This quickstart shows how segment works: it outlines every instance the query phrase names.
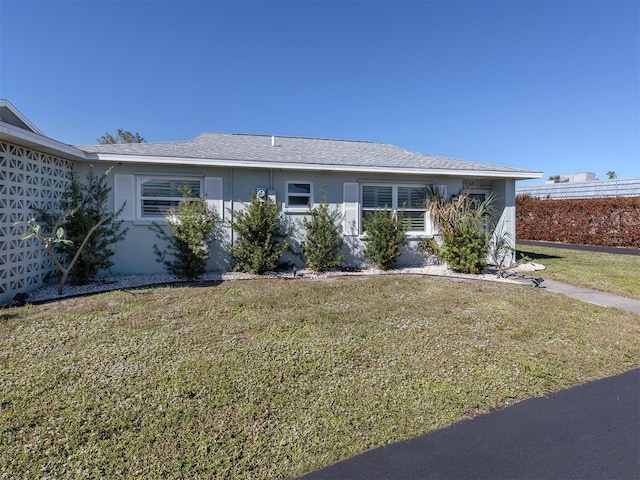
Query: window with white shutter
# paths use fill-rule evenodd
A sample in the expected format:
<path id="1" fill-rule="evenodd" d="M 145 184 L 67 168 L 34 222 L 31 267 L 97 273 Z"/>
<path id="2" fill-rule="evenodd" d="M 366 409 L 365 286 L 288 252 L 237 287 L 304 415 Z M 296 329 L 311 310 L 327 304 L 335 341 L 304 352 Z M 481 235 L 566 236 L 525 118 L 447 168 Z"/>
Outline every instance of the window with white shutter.
<path id="1" fill-rule="evenodd" d="M 362 199 L 361 214 L 363 218 L 378 210 L 393 210 L 397 214 L 402 216 L 405 223 L 407 233 L 414 233 L 419 234 L 430 233 L 430 224 L 428 221 L 428 216 L 425 185 L 420 185 L 366 184 L 362 186 Z"/>
<path id="2" fill-rule="evenodd" d="M 184 197 L 186 192 L 190 191 L 197 195 L 202 195 L 203 185 L 202 179 L 190 177 L 170 177 L 140 176 L 137 178 L 138 194 L 138 218 L 143 219 L 164 219 L 168 214 L 170 209 L 176 209 L 179 203 Z"/>

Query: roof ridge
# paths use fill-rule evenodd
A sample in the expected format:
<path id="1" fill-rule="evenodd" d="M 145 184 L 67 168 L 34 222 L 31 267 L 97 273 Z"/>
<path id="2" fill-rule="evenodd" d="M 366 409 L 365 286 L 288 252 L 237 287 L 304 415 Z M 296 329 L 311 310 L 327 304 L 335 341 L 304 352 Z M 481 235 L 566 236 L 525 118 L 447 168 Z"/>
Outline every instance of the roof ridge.
<path id="1" fill-rule="evenodd" d="M 268 137 L 283 138 L 306 140 L 321 140 L 341 142 L 360 143 L 380 144 L 391 145 L 391 144 L 366 140 L 343 139 L 337 138 L 320 137 L 304 136 L 286 135 L 268 134 L 261 134 L 247 133 L 237 132 L 224 134 L 224 133 L 207 132 L 203 132 L 201 135 L 205 134 L 220 135 L 246 136 L 263 137 L 270 138 Z"/>

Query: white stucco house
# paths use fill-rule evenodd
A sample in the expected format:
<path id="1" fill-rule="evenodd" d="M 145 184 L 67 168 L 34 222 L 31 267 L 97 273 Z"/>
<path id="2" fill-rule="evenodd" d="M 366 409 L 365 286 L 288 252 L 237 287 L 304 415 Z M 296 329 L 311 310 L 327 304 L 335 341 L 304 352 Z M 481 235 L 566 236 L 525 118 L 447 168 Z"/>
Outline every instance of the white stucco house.
<path id="1" fill-rule="evenodd" d="M 366 212 L 387 207 L 402 208 L 411 225 L 407 235 L 409 241 L 398 263 L 406 265 L 423 261 L 414 249 L 419 239 L 436 234 L 428 216 L 423 193 L 425 186 L 434 185 L 450 195 L 466 192 L 482 197 L 494 192 L 501 217 L 500 227 L 509 233 L 515 243 L 515 181 L 542 177 L 540 172 L 434 156 L 405 150 L 397 146 L 375 142 L 266 135 L 204 133 L 189 141 L 112 145 L 70 146 L 47 137 L 7 100 L 0 100 L 0 303 L 9 303 L 17 292 L 27 292 L 39 286 L 53 267 L 42 247 L 33 240 L 20 240 L 25 227 L 14 223 L 28 219 L 35 208 L 51 206 L 62 195 L 74 171 L 83 179 L 91 165 L 98 174 L 113 166 L 109 179 L 113 188 L 109 207 L 116 209 L 125 203 L 122 217 L 129 229 L 125 239 L 116 245 L 111 274 L 155 273 L 163 268 L 156 260 L 151 246 L 159 241 L 149 227 L 152 222 L 164 223 L 167 210 L 182 198 L 178 188 L 186 184 L 206 197 L 219 214 L 222 228 L 226 230 L 230 242 L 234 239 L 227 222 L 257 191 L 264 192 L 266 200 L 281 203 L 283 215 L 292 222 L 300 220 L 307 210 L 321 201 L 324 190 L 329 205 L 343 214 L 342 230 L 350 264 L 361 263 L 364 247 L 362 219 Z M 228 269 L 228 256 L 221 246 L 213 253 L 209 269 Z"/>

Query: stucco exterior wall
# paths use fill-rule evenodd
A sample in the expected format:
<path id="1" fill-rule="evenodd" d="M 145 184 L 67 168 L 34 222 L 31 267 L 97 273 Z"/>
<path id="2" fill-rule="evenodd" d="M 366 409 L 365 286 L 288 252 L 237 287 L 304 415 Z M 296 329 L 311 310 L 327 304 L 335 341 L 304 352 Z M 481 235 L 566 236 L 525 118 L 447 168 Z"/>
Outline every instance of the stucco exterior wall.
<path id="1" fill-rule="evenodd" d="M 0 141 L 0 304 L 10 303 L 16 293 L 30 291 L 41 285 L 45 279 L 55 268 L 42 245 L 36 239 L 22 240 L 21 235 L 29 229 L 24 225 L 15 225 L 16 222 L 23 222 L 32 217 L 37 208 L 52 208 L 60 198 L 70 182 L 74 166 L 73 161 L 9 143 Z"/>
<path id="2" fill-rule="evenodd" d="M 516 216 L 515 197 L 515 180 L 511 179 L 502 179 L 504 180 L 494 182 L 494 193 L 496 196 L 496 203 L 495 205 L 499 215 L 499 220 L 496 227 L 496 234 L 502 237 L 511 248 L 515 248 L 516 244 L 516 228 L 515 220 Z M 512 255 L 508 255 L 506 264 L 513 260 Z"/>
<path id="3" fill-rule="evenodd" d="M 280 204 L 289 229 L 291 249 L 283 255 L 283 261 L 301 266 L 300 248 L 304 233 L 302 225 L 305 209 L 286 208 L 286 182 L 310 182 L 312 186 L 312 201 L 315 206 L 325 197 L 331 208 L 344 214 L 346 206 L 344 184 L 387 184 L 438 185 L 445 186 L 448 195 L 459 193 L 468 186 L 461 178 L 449 177 L 297 170 L 165 165 L 74 161 L 5 142 L 0 143 L 0 303 L 10 303 L 16 293 L 29 291 L 40 286 L 55 268 L 41 245 L 34 239 L 24 241 L 20 238 L 27 228 L 13 223 L 28 219 L 37 208 L 51 208 L 68 187 L 74 169 L 82 181 L 92 166 L 97 175 L 112 167 L 107 183 L 115 190 L 115 177 L 129 177 L 133 179 L 147 175 L 183 176 L 206 179 L 218 179 L 220 186 L 219 212 L 221 219 L 219 226 L 223 234 L 223 242 L 213 246 L 208 267 L 210 271 L 225 271 L 231 268 L 228 247 L 235 239 L 229 225 L 235 214 L 258 188 L 266 188 L 271 196 Z M 128 232 L 124 240 L 114 246 L 113 266 L 108 273 L 117 274 L 155 273 L 165 271 L 153 252 L 153 244 L 163 248 L 162 242 L 150 228 L 151 221 L 132 217 L 123 223 Z M 512 178 L 484 182 L 476 191 L 494 192 L 500 217 L 499 229 L 507 233 L 507 237 L 515 241 L 515 182 Z M 344 229 L 346 264 L 352 266 L 363 266 L 365 242 L 359 232 L 350 232 Z M 426 235 L 410 235 L 399 260 L 400 266 L 421 265 L 425 260 L 417 251 L 417 244 Z M 113 190 L 108 207 L 115 210 L 121 206 L 121 200 Z M 130 201 L 138 202 L 135 192 Z"/>
<path id="4" fill-rule="evenodd" d="M 372 173 L 323 172 L 307 170 L 280 170 L 274 169 L 189 166 L 175 166 L 125 163 L 110 164 L 98 162 L 93 165 L 97 174 L 113 166 L 109 179 L 110 185 L 115 188 L 114 177 L 121 176 L 169 175 L 202 178 L 221 178 L 223 219 L 220 223 L 226 245 L 214 245 L 208 267 L 212 271 L 227 270 L 231 267 L 227 248 L 235 239 L 229 225 L 235 211 L 243 208 L 243 203 L 250 202 L 251 194 L 259 188 L 266 188 L 280 204 L 291 234 L 291 251 L 285 253 L 282 260 L 301 266 L 302 260 L 299 255 L 303 231 L 301 224 L 305 211 L 285 207 L 287 182 L 312 182 L 312 201 L 316 206 L 325 196 L 330 207 L 342 213 L 344 208 L 343 187 L 345 183 L 377 183 L 426 185 L 430 184 L 445 185 L 449 194 L 457 194 L 463 187 L 462 179 L 451 177 L 377 174 Z M 150 228 L 151 222 L 134 218 L 123 223 L 129 229 L 126 238 L 115 246 L 114 263 L 110 273 L 118 274 L 151 273 L 164 271 L 153 252 L 153 245 L 157 244 L 162 249 L 163 243 Z M 364 260 L 364 242 L 361 236 L 346 234 L 344 251 L 347 255 L 347 265 L 361 266 Z M 425 235 L 408 236 L 408 241 L 399 260 L 399 265 L 421 265 L 425 260 L 416 250 L 417 244 Z M 81 179 L 85 176 L 90 165 L 84 164 L 77 167 Z M 118 208 L 122 203 L 114 204 L 116 195 L 112 195 L 110 208 Z"/>

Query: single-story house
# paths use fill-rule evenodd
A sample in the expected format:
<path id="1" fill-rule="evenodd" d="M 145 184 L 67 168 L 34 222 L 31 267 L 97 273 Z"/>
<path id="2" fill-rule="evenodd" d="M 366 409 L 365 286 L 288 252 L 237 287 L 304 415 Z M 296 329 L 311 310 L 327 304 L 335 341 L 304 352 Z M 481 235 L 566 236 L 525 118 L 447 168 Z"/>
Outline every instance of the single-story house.
<path id="1" fill-rule="evenodd" d="M 125 239 L 116 245 L 111 274 L 148 273 L 162 271 L 162 265 L 157 262 L 151 246 L 159 241 L 149 227 L 152 222 L 164 223 L 167 210 L 181 199 L 180 187 L 186 184 L 202 194 L 215 209 L 231 243 L 234 237 L 227 224 L 239 208 L 258 192 L 268 201 L 280 202 L 283 215 L 293 224 L 325 197 L 330 206 L 342 213 L 342 227 L 349 263 L 361 263 L 364 247 L 362 219 L 366 212 L 387 207 L 403 208 L 410 221 L 407 244 L 399 263 L 406 265 L 423 261 L 414 249 L 420 239 L 436 234 L 428 216 L 423 193 L 426 186 L 435 186 L 450 195 L 466 192 L 481 198 L 493 192 L 501 215 L 500 227 L 515 241 L 515 181 L 521 179 L 541 178 L 541 172 L 454 159 L 408 151 L 397 146 L 375 142 L 267 135 L 203 133 L 192 140 L 160 143 L 70 146 L 45 136 L 8 101 L 0 99 L 0 303 L 10 302 L 16 292 L 27 292 L 39 286 L 52 269 L 52 264 L 37 240 L 21 240 L 25 225 L 13 225 L 30 217 L 35 208 L 51 208 L 66 189 L 73 171 L 83 178 L 92 166 L 97 174 L 112 168 L 108 180 L 112 189 L 110 208 L 117 209 L 124 204 L 122 218 L 129 229 Z M 209 269 L 228 269 L 229 257 L 222 245 L 213 251 Z M 296 262 L 295 252 L 289 260 Z"/>

